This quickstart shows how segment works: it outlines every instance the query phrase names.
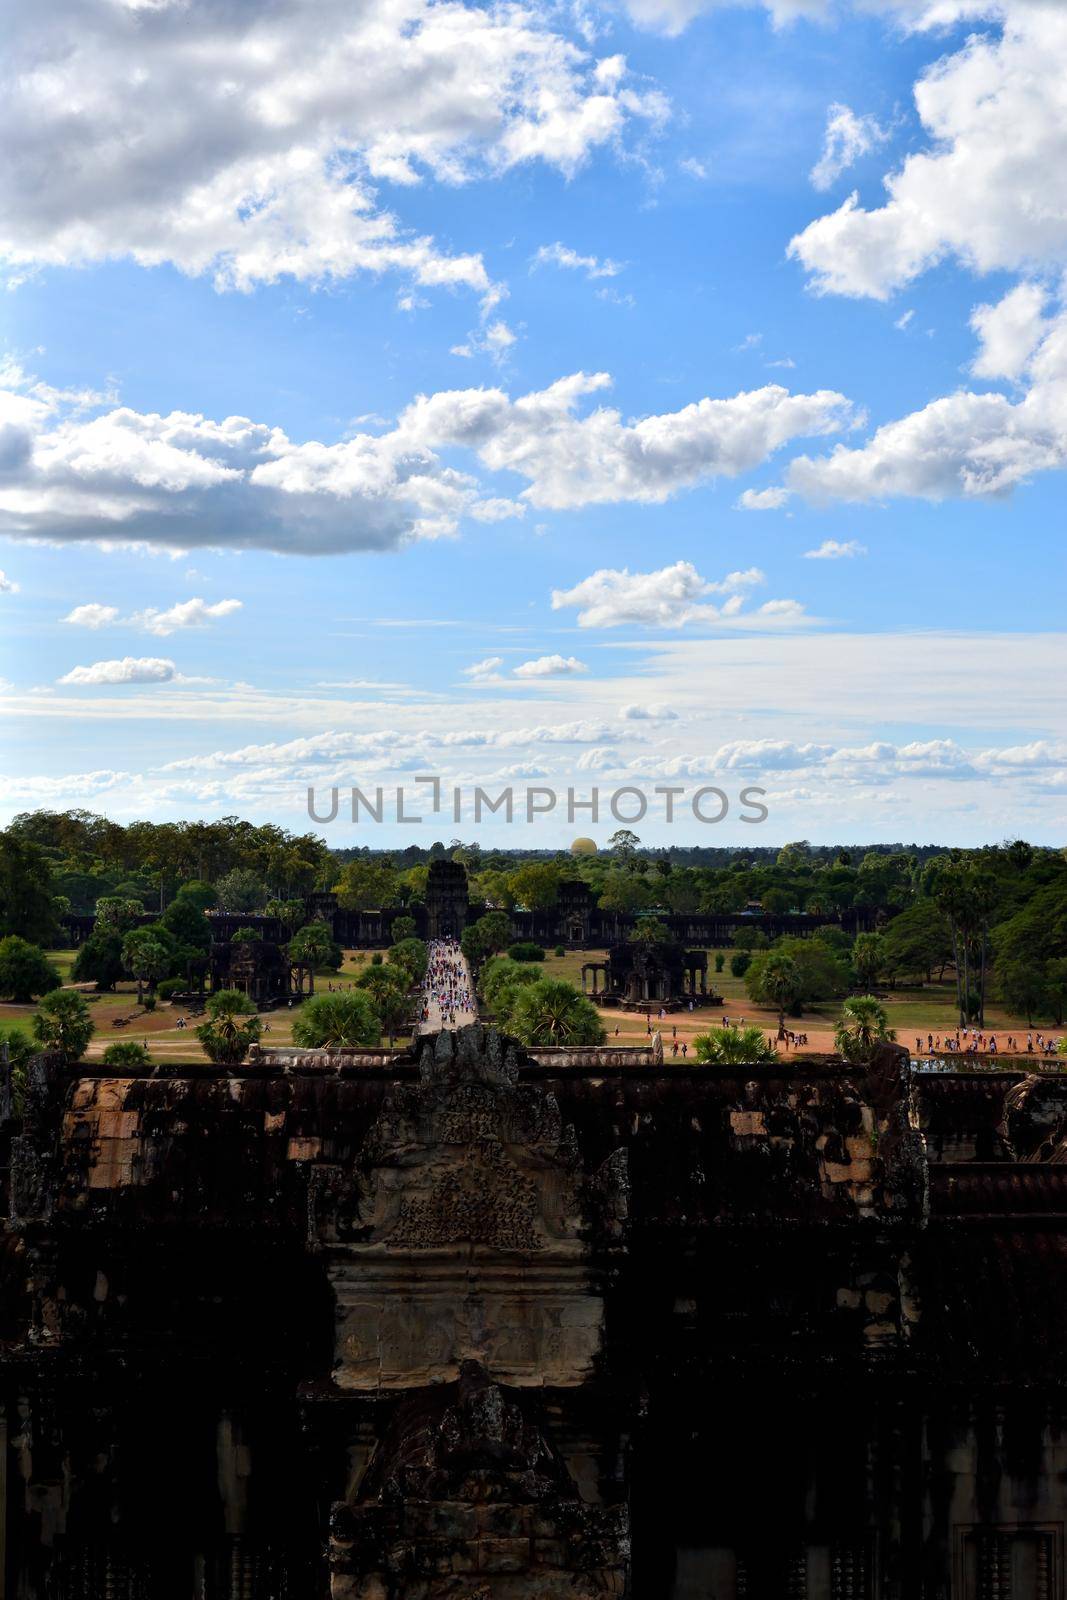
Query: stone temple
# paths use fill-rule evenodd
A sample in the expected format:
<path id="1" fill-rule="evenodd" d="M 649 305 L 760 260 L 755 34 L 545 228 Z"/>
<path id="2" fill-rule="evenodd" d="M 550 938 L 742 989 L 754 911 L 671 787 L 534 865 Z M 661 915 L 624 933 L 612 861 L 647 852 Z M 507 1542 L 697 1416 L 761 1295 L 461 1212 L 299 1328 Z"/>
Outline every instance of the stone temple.
<path id="1" fill-rule="evenodd" d="M 392 1053 L 264 1051 L 243 1068 L 161 1066 L 130 1072 L 37 1058 L 19 1116 L 4 1085 L 2 1176 L 0 1592 L 18 1600 L 726 1600 L 1064 1600 L 1067 1482 L 1067 1082 L 1008 1071 L 922 1073 L 890 1046 L 866 1070 L 829 1058 L 737 1069 L 677 1066 L 652 1049 L 532 1050 L 477 1025 Z"/>

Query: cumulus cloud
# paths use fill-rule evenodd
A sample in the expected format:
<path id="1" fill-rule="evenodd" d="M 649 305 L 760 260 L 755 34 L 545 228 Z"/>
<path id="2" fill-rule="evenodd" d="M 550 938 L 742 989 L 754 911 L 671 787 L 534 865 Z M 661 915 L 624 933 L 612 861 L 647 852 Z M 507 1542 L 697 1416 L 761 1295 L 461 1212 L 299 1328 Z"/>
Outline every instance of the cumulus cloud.
<path id="1" fill-rule="evenodd" d="M 417 398 L 385 433 L 360 432 L 336 444 L 291 440 L 281 428 L 239 416 L 217 421 L 192 412 L 144 413 L 120 406 L 89 418 L 16 387 L 0 392 L 0 426 L 7 469 L 0 477 L 0 534 L 60 541 L 90 539 L 179 548 L 218 546 L 310 554 L 390 548 L 415 540 L 453 534 L 464 517 L 493 522 L 521 514 L 526 503 L 553 510 L 624 501 L 655 503 L 709 478 L 738 475 L 796 437 L 826 435 L 845 425 L 852 415 L 847 399 L 831 391 L 795 395 L 776 384 L 723 399 L 704 399 L 673 413 L 627 422 L 606 406 L 578 416 L 579 401 L 608 387 L 608 375 L 579 373 L 513 400 L 498 387 L 447 391 Z M 467 450 L 490 472 L 509 471 L 527 482 L 519 501 L 481 494 L 478 479 L 439 459 L 444 449 Z"/>
<path id="2" fill-rule="evenodd" d="M 529 660 L 512 669 L 513 676 L 526 680 L 580 674 L 588 671 L 587 665 L 574 657 L 564 657 L 557 653 Z"/>
<path id="3" fill-rule="evenodd" d="M 131 624 L 157 636 L 164 637 L 178 630 L 202 627 L 242 609 L 242 601 L 231 598 L 209 603 L 198 596 L 187 601 L 178 603 L 165 610 L 150 608 L 134 614 L 129 620 Z"/>
<path id="4" fill-rule="evenodd" d="M 376 202 L 374 180 L 413 186 L 428 177 L 454 184 L 538 160 L 571 174 L 594 150 L 617 141 L 632 118 L 661 120 L 666 110 L 662 96 L 632 83 L 620 56 L 597 60 L 533 10 L 509 5 L 485 8 L 449 0 L 375 0 L 356 8 L 345 0 L 275 0 L 270 6 L 114 3 L 110 0 L 55 0 L 46 9 L 18 0 L 8 9 L 0 135 L 5 154 L 0 187 L 0 253 L 16 268 L 130 257 L 146 266 L 169 261 L 188 274 L 212 274 L 218 287 L 244 289 L 285 276 L 310 281 L 395 269 L 424 286 L 464 286 L 493 295 L 481 255 L 447 255 L 429 238 L 415 236 Z"/>
<path id="5" fill-rule="evenodd" d="M 19 584 L 13 580 L 8 578 L 4 572 L 0 569 L 0 593 L 17 593 L 19 590 Z"/>
<path id="6" fill-rule="evenodd" d="M 532 266 L 553 265 L 565 269 L 582 271 L 588 279 L 612 278 L 618 275 L 623 269 L 623 264 L 608 258 L 600 258 L 591 254 L 582 254 L 556 240 L 553 244 L 539 247 L 532 260 Z"/>
<path id="7" fill-rule="evenodd" d="M 954 257 L 977 271 L 1018 270 L 1036 263 L 1056 267 L 1067 263 L 1067 47 L 1067 12 L 1062 5 L 1009 3 L 985 6 L 986 13 L 1003 13 L 1002 35 L 974 34 L 959 51 L 928 68 L 915 85 L 915 105 L 931 146 L 910 156 L 884 180 L 888 198 L 883 206 L 866 210 L 853 193 L 838 210 L 814 221 L 790 242 L 790 254 L 802 263 L 819 291 L 883 299 L 946 257 Z M 963 13 L 958 4 L 944 9 Z"/>
<path id="8" fill-rule="evenodd" d="M 788 486 L 817 503 L 831 498 L 856 502 L 911 495 L 935 501 L 955 496 L 981 498 L 1004 495 L 1036 473 L 1067 466 L 1067 312 L 1042 323 L 1036 346 L 1023 362 L 1024 394 L 1014 401 L 1002 394 L 959 391 L 878 429 L 862 448 L 840 447 L 824 458 L 797 457 L 789 467 Z M 1019 325 L 1015 317 L 1005 319 L 988 360 L 1001 364 L 1018 354 L 1019 338 L 1003 333 L 1003 326 Z"/>
<path id="9" fill-rule="evenodd" d="M 118 607 L 97 603 L 85 603 L 75 607 L 61 620 L 65 623 L 95 630 L 115 623 L 119 616 Z"/>
<path id="10" fill-rule="evenodd" d="M 473 681 L 499 681 L 499 670 L 503 664 L 503 659 L 498 656 L 490 656 L 463 669 L 463 674 Z"/>
<path id="11" fill-rule="evenodd" d="M 623 706 L 620 712 L 620 718 L 624 721 L 662 721 L 677 720 L 679 714 L 666 704 L 654 702 L 647 703 L 634 703 Z"/>
<path id="12" fill-rule="evenodd" d="M 702 601 L 713 592 L 739 598 L 743 591 L 766 582 L 765 575 L 756 568 L 731 573 L 716 583 L 702 577 L 692 563 L 680 560 L 671 566 L 649 573 L 632 573 L 627 569 L 600 569 L 569 590 L 554 590 L 551 599 L 553 609 L 578 607 L 578 625 L 589 628 L 608 628 L 629 624 L 676 628 L 692 622 L 711 622 L 728 613 Z"/>
<path id="13" fill-rule="evenodd" d="M 661 502 L 683 488 L 719 476 L 734 476 L 758 464 L 794 437 L 833 433 L 851 422 L 851 404 L 839 393 L 825 390 L 799 396 L 776 384 L 740 393 L 729 399 L 702 399 L 675 412 L 624 423 L 618 410 L 601 405 L 586 416 L 575 415 L 580 399 L 610 387 L 610 375 L 577 373 L 513 401 L 498 389 L 447 392 L 417 399 L 399 419 L 398 435 L 427 446 L 468 446 L 491 471 L 513 470 L 529 481 L 522 498 L 543 509 L 571 509 L 594 503 Z"/>
<path id="14" fill-rule="evenodd" d="M 62 685 L 94 686 L 169 682 L 175 678 L 175 663 L 170 659 L 148 657 L 136 658 L 128 656 L 124 658 L 100 661 L 88 666 L 77 666 L 56 681 Z"/>
<path id="15" fill-rule="evenodd" d="M 178 603 L 168 609 L 148 608 L 123 619 L 115 606 L 96 603 L 87 603 L 77 606 L 61 620 L 65 623 L 94 630 L 113 625 L 134 627 L 163 638 L 180 629 L 202 627 L 213 621 L 231 614 L 242 608 L 242 602 L 235 599 L 226 599 L 210 604 L 201 598 L 195 597 L 187 601 Z"/>
<path id="16" fill-rule="evenodd" d="M 817 548 L 804 552 L 805 559 L 826 560 L 848 559 L 867 554 L 866 547 L 855 540 L 842 542 L 832 539 L 826 539 Z"/>
<path id="17" fill-rule="evenodd" d="M 789 491 L 781 487 L 772 487 L 761 490 L 748 489 L 742 492 L 737 502 L 737 508 L 749 511 L 765 511 L 779 509 L 787 503 L 790 497 Z"/>
<path id="18" fill-rule="evenodd" d="M 874 148 L 888 139 L 888 134 L 871 115 L 857 115 L 846 104 L 834 103 L 829 107 L 821 157 L 811 172 L 810 179 L 815 189 L 824 190 L 829 189 L 841 174 Z"/>
<path id="19" fill-rule="evenodd" d="M 1041 285 L 1023 282 L 1007 293 L 995 304 L 983 304 L 974 308 L 969 324 L 979 338 L 980 350 L 970 365 L 974 376 L 993 380 L 1005 378 L 1013 381 L 1021 376 L 1036 348 L 1049 329 L 1044 315 L 1048 300 L 1048 293 Z"/>

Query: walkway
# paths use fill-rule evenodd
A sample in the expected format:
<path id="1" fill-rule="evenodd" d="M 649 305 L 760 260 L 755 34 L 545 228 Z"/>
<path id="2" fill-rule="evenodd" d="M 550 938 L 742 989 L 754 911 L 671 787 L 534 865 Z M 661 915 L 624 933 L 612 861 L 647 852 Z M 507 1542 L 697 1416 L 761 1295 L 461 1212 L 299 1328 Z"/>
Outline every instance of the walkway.
<path id="1" fill-rule="evenodd" d="M 450 940 L 434 940 L 429 943 L 429 962 L 423 986 L 422 1007 L 426 1014 L 421 1017 L 416 1032 L 433 1033 L 446 1029 L 458 1029 L 477 1020 L 477 1005 L 467 961 L 456 943 Z"/>

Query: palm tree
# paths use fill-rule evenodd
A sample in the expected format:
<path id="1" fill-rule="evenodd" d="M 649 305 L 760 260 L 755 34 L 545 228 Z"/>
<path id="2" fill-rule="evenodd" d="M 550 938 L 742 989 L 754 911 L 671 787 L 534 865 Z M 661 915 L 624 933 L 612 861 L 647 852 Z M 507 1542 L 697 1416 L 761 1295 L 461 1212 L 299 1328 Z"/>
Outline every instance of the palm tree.
<path id="1" fill-rule="evenodd" d="M 870 1060 L 879 1044 L 895 1042 L 896 1032 L 888 1026 L 888 1015 L 884 1006 L 873 996 L 851 997 L 844 1004 L 841 1018 L 835 1030 L 835 1048 L 846 1060 L 855 1063 L 864 1063 Z"/>
<path id="2" fill-rule="evenodd" d="M 798 1004 L 803 992 L 803 982 L 799 968 L 791 956 L 778 951 L 771 951 L 761 959 L 757 983 L 750 986 L 750 991 L 755 998 L 774 1006 L 778 1013 L 779 1034 L 784 1033 L 784 1013 Z"/>
<path id="3" fill-rule="evenodd" d="M 544 978 L 524 987 L 518 995 L 511 1010 L 509 1026 L 524 1044 L 531 1045 L 591 1045 L 603 1043 L 605 1036 L 596 1008 L 569 983 L 563 980 Z"/>
<path id="4" fill-rule="evenodd" d="M 243 1061 L 251 1045 L 259 1041 L 261 1029 L 260 1020 L 251 1001 L 239 990 L 218 990 L 208 1001 L 207 1008 L 210 1020 L 196 1029 L 197 1035 L 209 1059 L 216 1064 L 237 1065 Z"/>
<path id="5" fill-rule="evenodd" d="M 364 988 L 357 988 L 346 992 L 321 995 L 305 1002 L 293 1028 L 293 1042 L 304 1048 L 377 1047 L 383 1028 L 376 1002 Z"/>
<path id="6" fill-rule="evenodd" d="M 756 1064 L 776 1059 L 776 1053 L 760 1027 L 752 1025 L 741 1028 L 730 1025 L 720 1029 L 695 1036 L 693 1042 L 696 1059 L 703 1063 L 722 1065 L 737 1065 Z"/>

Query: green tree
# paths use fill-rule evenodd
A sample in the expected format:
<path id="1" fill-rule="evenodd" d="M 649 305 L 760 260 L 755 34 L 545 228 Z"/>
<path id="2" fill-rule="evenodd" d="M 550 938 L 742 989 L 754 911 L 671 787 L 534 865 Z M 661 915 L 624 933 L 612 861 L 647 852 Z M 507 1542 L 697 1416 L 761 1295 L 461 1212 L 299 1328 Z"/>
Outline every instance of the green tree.
<path id="1" fill-rule="evenodd" d="M 557 904 L 560 878 L 559 868 L 555 864 L 534 862 L 522 865 L 510 875 L 511 890 L 517 904 L 534 911 L 551 909 Z"/>
<path id="2" fill-rule="evenodd" d="M 629 864 L 635 857 L 641 842 L 638 836 L 631 830 L 627 828 L 621 828 L 611 835 L 608 840 L 607 847 L 618 862 L 625 865 Z"/>
<path id="3" fill-rule="evenodd" d="M 284 900 L 275 898 L 269 901 L 264 909 L 265 915 L 273 917 L 280 922 L 283 928 L 290 936 L 303 926 L 307 919 L 304 901 L 298 899 Z"/>
<path id="4" fill-rule="evenodd" d="M 883 969 L 884 961 L 884 948 L 882 938 L 876 933 L 858 933 L 854 941 L 852 951 L 852 960 L 860 984 L 869 989 L 873 987 Z"/>
<path id="5" fill-rule="evenodd" d="M 319 920 L 307 923 L 294 934 L 287 947 L 289 957 L 292 962 L 310 967 L 314 970 L 325 968 L 333 971 L 339 968 L 343 959 L 343 953 L 334 940 L 327 925 Z"/>
<path id="6" fill-rule="evenodd" d="M 605 1033 L 596 1009 L 574 986 L 561 979 L 543 978 L 521 988 L 510 1011 L 508 1028 L 526 1045 L 595 1045 L 604 1042 Z"/>
<path id="7" fill-rule="evenodd" d="M 22 1115 L 24 1099 L 27 1067 L 37 1049 L 31 1037 L 16 1026 L 6 1028 L 0 1027 L 0 1059 L 6 1048 L 8 1065 L 10 1069 L 13 1107 L 16 1115 Z"/>
<path id="8" fill-rule="evenodd" d="M 600 890 L 598 903 L 602 909 L 624 915 L 631 914 L 648 906 L 651 899 L 650 887 L 639 874 L 617 869 L 613 869 L 606 874 Z"/>
<path id="9" fill-rule="evenodd" d="M 29 1003 L 33 998 L 57 987 L 60 981 L 58 972 L 46 958 L 39 947 L 16 935 L 9 935 L 0 940 L 0 995 L 20 1004 Z"/>
<path id="10" fill-rule="evenodd" d="M 653 917 L 639 917 L 636 923 L 632 937 L 632 942 L 652 946 L 664 944 L 671 941 L 671 931 L 663 922 Z"/>
<path id="11" fill-rule="evenodd" d="M 202 912 L 212 909 L 218 904 L 218 893 L 214 886 L 197 878 L 184 883 L 178 892 L 176 899 L 189 902 Z"/>
<path id="12" fill-rule="evenodd" d="M 34 1037 L 40 1049 L 59 1053 L 68 1064 L 79 1060 L 87 1048 L 94 1031 L 87 1004 L 81 994 L 75 990 L 58 989 L 42 997 L 33 1020 Z"/>
<path id="13" fill-rule="evenodd" d="M 158 980 L 168 975 L 170 969 L 174 945 L 166 936 L 160 937 L 157 931 L 157 925 L 149 925 L 143 928 L 131 930 L 125 937 L 122 944 L 122 961 L 124 969 L 136 979 L 138 1004 L 143 1003 L 145 983 L 152 989 Z"/>
<path id="14" fill-rule="evenodd" d="M 1057 1026 L 1063 1026 L 1067 1009 L 1067 958 L 1060 957 L 1047 962 L 1045 968 L 1045 986 L 1046 1002 Z"/>
<path id="15" fill-rule="evenodd" d="M 417 924 L 415 918 L 408 916 L 394 918 L 390 930 L 392 942 L 395 945 L 415 937 L 417 933 Z"/>
<path id="16" fill-rule="evenodd" d="M 110 931 L 94 931 L 78 948 L 72 968 L 72 977 L 75 982 L 93 982 L 98 993 L 113 990 L 125 971 L 122 961 L 122 938 L 118 933 Z"/>
<path id="17" fill-rule="evenodd" d="M 364 859 L 355 859 L 345 864 L 333 888 L 343 909 L 354 910 L 383 909 L 397 903 L 399 887 L 397 875 L 393 869 L 383 864 Z"/>
<path id="18" fill-rule="evenodd" d="M 268 896 L 266 888 L 258 873 L 247 868 L 236 867 L 219 879 L 217 884 L 218 908 L 224 912 L 234 914 L 259 912 L 266 903 Z"/>
<path id="19" fill-rule="evenodd" d="M 194 897 L 187 897 L 183 892 L 167 907 L 153 927 L 169 933 L 185 959 L 210 952 L 212 939 L 210 923 Z"/>
<path id="20" fill-rule="evenodd" d="M 804 986 L 800 967 L 789 955 L 778 950 L 773 950 L 757 955 L 745 976 L 746 990 L 756 1003 L 772 1006 L 777 1010 L 780 1031 L 784 1029 L 784 1014 L 798 1009 L 804 998 Z"/>
<path id="21" fill-rule="evenodd" d="M 15 935 L 43 947 L 53 945 L 59 935 L 53 903 L 54 887 L 48 859 L 37 845 L 9 830 L 0 834 L 0 937 Z"/>
<path id="22" fill-rule="evenodd" d="M 864 1064 L 870 1061 L 879 1045 L 895 1041 L 896 1033 L 888 1026 L 888 1014 L 884 1006 L 874 997 L 869 996 L 847 998 L 842 1009 L 842 1015 L 835 1028 L 835 1049 L 850 1063 Z"/>
<path id="23" fill-rule="evenodd" d="M 1029 1026 L 1033 1024 L 1035 1014 L 1045 1010 L 1048 998 L 1046 985 L 1045 964 L 1041 962 L 1032 962 L 1024 958 L 1008 958 L 998 961 L 996 972 L 999 993 L 1009 1010 L 1016 1015 L 1025 1015 Z"/>
<path id="24" fill-rule="evenodd" d="M 516 962 L 505 956 L 498 956 L 487 961 L 479 974 L 479 992 L 500 1025 L 504 1026 L 502 1019 L 509 1014 L 511 1004 L 518 989 L 541 980 L 535 967 L 529 964 Z"/>
<path id="25" fill-rule="evenodd" d="M 882 951 L 883 969 L 892 979 L 903 976 L 931 978 L 935 967 L 944 968 L 952 956 L 952 943 L 948 925 L 941 910 L 934 900 L 923 897 L 891 919 L 882 935 Z"/>
<path id="26" fill-rule="evenodd" d="M 378 1045 L 382 1030 L 380 1016 L 373 1000 L 365 989 L 358 988 L 348 991 L 317 996 L 304 1002 L 293 1028 L 294 1043 L 304 1048 L 350 1047 L 366 1048 Z"/>
<path id="27" fill-rule="evenodd" d="M 261 1022 L 251 1001 L 241 991 L 225 989 L 212 994 L 207 1003 L 208 1021 L 197 1028 L 197 1036 L 210 1061 L 217 1064 L 235 1066 L 243 1062 L 251 1046 L 259 1041 L 261 1034 Z"/>
<path id="28" fill-rule="evenodd" d="M 730 974 L 736 978 L 743 978 L 747 973 L 752 961 L 751 955 L 745 951 L 738 951 L 730 957 Z"/>
<path id="29" fill-rule="evenodd" d="M 739 1065 L 756 1064 L 774 1060 L 777 1056 L 762 1029 L 754 1025 L 742 1028 L 731 1025 L 696 1035 L 692 1043 L 698 1062 L 725 1065 Z"/>
<path id="30" fill-rule="evenodd" d="M 144 914 L 144 905 L 140 900 L 114 895 L 100 897 L 96 902 L 95 911 L 94 932 L 108 931 L 118 933 L 121 937 L 137 926 Z"/>
<path id="31" fill-rule="evenodd" d="M 424 977 L 428 966 L 428 954 L 426 943 L 412 936 L 393 945 L 387 955 L 387 966 L 395 966 L 405 974 L 407 987 L 411 988 L 420 983 Z"/>

